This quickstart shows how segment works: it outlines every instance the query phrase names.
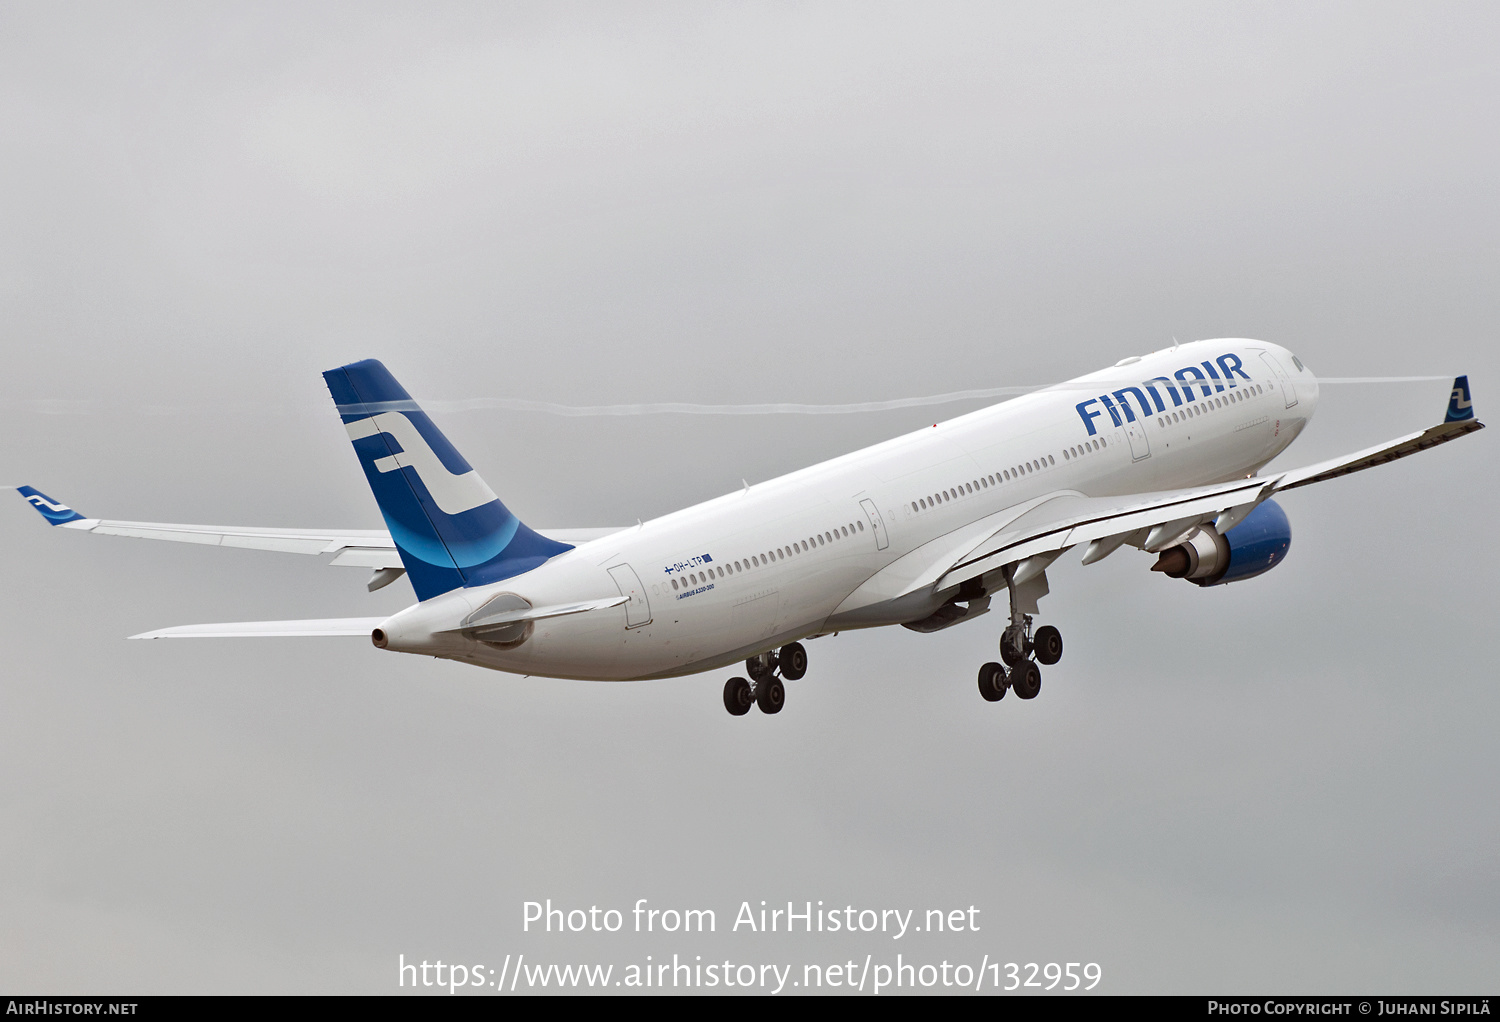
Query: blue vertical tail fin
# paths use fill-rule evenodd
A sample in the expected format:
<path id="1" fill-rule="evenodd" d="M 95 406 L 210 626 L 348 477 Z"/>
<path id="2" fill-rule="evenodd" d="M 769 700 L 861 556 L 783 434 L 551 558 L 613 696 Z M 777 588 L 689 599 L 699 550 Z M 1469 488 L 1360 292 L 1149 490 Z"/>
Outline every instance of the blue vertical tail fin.
<path id="1" fill-rule="evenodd" d="M 572 547 L 541 536 L 518 521 L 380 362 L 366 359 L 323 374 L 419 600 L 425 600 L 457 588 L 491 583 L 526 572 Z"/>

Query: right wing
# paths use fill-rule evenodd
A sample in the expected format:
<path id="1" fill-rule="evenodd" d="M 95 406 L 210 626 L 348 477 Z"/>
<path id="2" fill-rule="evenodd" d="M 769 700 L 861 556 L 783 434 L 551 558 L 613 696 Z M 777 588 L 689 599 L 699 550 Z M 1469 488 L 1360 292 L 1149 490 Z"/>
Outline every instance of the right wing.
<path id="1" fill-rule="evenodd" d="M 327 563 L 339 566 L 354 566 L 375 569 L 368 587 L 372 591 L 398 579 L 405 570 L 394 542 L 385 530 L 345 530 L 289 529 L 104 520 L 88 518 L 28 485 L 16 488 L 51 525 L 96 534 L 312 555 L 333 554 Z M 623 528 L 537 529 L 546 537 L 575 545 L 616 533 Z"/>

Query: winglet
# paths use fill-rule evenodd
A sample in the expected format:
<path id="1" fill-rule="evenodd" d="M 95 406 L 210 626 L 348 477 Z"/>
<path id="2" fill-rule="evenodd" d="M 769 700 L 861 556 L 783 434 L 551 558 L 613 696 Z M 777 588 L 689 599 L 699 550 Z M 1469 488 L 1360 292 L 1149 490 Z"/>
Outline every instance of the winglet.
<path id="1" fill-rule="evenodd" d="M 1466 374 L 1455 378 L 1449 404 L 1444 421 L 1448 423 L 1473 420 L 1474 416 L 1468 380 Z"/>
<path id="2" fill-rule="evenodd" d="M 53 500 L 30 486 L 22 485 L 15 488 L 52 525 L 56 526 L 83 520 L 85 516 L 81 515 L 69 507 Z"/>

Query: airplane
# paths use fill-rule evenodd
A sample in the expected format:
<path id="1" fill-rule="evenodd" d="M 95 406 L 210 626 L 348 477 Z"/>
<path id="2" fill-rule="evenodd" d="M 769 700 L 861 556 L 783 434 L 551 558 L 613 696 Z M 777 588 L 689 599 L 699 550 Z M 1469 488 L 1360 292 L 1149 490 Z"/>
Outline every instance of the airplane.
<path id="1" fill-rule="evenodd" d="M 999 637 L 999 660 L 981 666 L 977 686 L 985 701 L 1038 696 L 1042 669 L 1062 658 L 1062 635 L 1054 625 L 1034 626 L 1052 562 L 1075 547 L 1093 565 L 1125 545 L 1156 556 L 1150 570 L 1203 587 L 1247 580 L 1274 568 L 1289 552 L 1291 524 L 1273 495 L 1409 456 L 1484 428 L 1473 412 L 1467 376 L 1457 377 L 1441 424 L 1299 470 L 1259 473 L 1302 432 L 1318 404 L 1319 381 L 1291 350 L 1262 340 L 1218 339 L 1177 345 L 902 436 L 627 528 L 533 530 L 512 514 L 380 361 L 359 361 L 322 374 L 387 526 L 387 531 L 243 528 L 90 519 L 26 485 L 19 492 L 55 527 L 100 534 L 320 555 L 335 565 L 372 568 L 371 592 L 406 576 L 419 602 L 389 617 L 180 625 L 131 638 L 368 635 L 376 647 L 525 675 L 600 681 L 663 680 L 744 664 L 723 688 L 723 705 L 732 715 L 782 710 L 786 686 L 808 672 L 806 640 L 844 631 L 892 625 L 930 634 L 982 617 L 1000 596 L 1009 613 Z"/>

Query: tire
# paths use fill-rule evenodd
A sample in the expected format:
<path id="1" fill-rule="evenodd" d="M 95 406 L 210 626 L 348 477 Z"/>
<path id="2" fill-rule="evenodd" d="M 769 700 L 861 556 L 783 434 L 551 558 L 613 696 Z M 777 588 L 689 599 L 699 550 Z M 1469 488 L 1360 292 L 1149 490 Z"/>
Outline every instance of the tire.
<path id="1" fill-rule="evenodd" d="M 979 670 L 978 677 L 978 685 L 981 696 L 987 701 L 992 702 L 998 701 L 1004 697 L 1008 686 L 1006 674 L 1003 666 L 995 661 L 984 664 Z"/>
<path id="2" fill-rule="evenodd" d="M 1037 661 L 1044 665 L 1052 665 L 1060 661 L 1063 651 L 1063 643 L 1060 633 L 1057 628 L 1046 624 L 1036 631 L 1033 641 Z"/>
<path id="3" fill-rule="evenodd" d="M 740 716 L 746 714 L 755 701 L 750 684 L 746 679 L 737 677 L 728 680 L 725 685 L 723 695 L 725 708 L 731 715 Z"/>
<path id="4" fill-rule="evenodd" d="M 1041 676 L 1039 668 L 1034 661 L 1025 661 L 1012 671 L 1010 677 L 1011 686 L 1019 698 L 1028 700 L 1036 697 L 1041 687 Z"/>
<path id="5" fill-rule="evenodd" d="M 780 712 L 785 702 L 785 690 L 781 679 L 772 677 L 762 682 L 757 686 L 755 700 L 761 711 L 766 714 L 774 714 Z"/>
<path id="6" fill-rule="evenodd" d="M 778 662 L 781 674 L 784 679 L 792 681 L 800 680 L 805 675 L 808 664 L 808 658 L 804 647 L 800 643 L 794 642 L 781 648 L 778 655 Z"/>

